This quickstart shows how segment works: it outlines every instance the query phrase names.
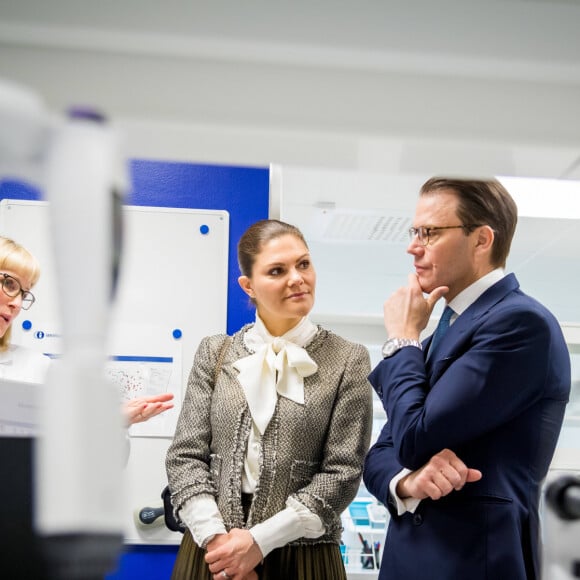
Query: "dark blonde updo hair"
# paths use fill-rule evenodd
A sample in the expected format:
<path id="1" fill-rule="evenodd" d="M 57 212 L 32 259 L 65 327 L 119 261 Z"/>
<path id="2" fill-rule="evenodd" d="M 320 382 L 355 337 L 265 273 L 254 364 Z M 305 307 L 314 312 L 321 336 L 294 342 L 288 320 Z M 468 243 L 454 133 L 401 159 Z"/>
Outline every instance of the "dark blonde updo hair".
<path id="1" fill-rule="evenodd" d="M 308 246 L 302 233 L 298 228 L 294 226 L 276 219 L 265 219 L 255 223 L 247 229 L 240 239 L 238 245 L 238 263 L 241 274 L 251 279 L 254 264 L 263 247 L 267 242 L 285 235 L 292 235 L 301 240 L 308 249 Z"/>
<path id="2" fill-rule="evenodd" d="M 37 282 L 40 275 L 40 267 L 36 258 L 27 250 L 22 246 L 11 239 L 0 236 L 0 272 L 7 270 L 16 274 L 23 280 L 29 281 L 32 288 Z M 0 338 L 0 351 L 6 351 L 10 343 L 11 327 L 9 327 L 3 337 Z"/>

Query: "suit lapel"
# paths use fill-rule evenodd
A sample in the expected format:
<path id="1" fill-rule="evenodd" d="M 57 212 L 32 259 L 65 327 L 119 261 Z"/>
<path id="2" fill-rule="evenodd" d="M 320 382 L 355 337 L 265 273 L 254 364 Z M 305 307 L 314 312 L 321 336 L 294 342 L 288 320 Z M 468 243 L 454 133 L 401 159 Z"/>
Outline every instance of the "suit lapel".
<path id="1" fill-rule="evenodd" d="M 430 386 L 436 382 L 456 357 L 459 348 L 463 343 L 466 334 L 479 324 L 478 320 L 482 317 L 508 294 L 515 291 L 519 288 L 519 284 L 514 274 L 508 274 L 503 278 L 484 292 L 481 296 L 458 317 L 450 327 L 437 349 L 436 355 L 426 362 L 426 369 Z M 427 352 L 432 338 L 430 335 L 424 342 L 424 351 Z"/>

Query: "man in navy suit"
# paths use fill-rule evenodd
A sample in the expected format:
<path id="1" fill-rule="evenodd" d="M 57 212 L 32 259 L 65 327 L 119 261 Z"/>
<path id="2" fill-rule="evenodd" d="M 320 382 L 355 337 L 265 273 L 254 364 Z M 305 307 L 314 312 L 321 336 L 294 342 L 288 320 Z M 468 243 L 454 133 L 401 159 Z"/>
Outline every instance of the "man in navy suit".
<path id="1" fill-rule="evenodd" d="M 538 509 L 542 484 L 553 456 L 571 386 L 569 354 L 558 322 L 544 306 L 522 292 L 515 276 L 504 271 L 517 221 L 516 204 L 500 182 L 435 178 L 426 182 L 421 189 L 407 252 L 413 256 L 415 272 L 409 276 L 408 285 L 395 292 L 384 304 L 384 316 L 388 339 L 383 348 L 384 358 L 368 377 L 386 409 L 387 421 L 376 443 L 372 446 L 365 463 L 364 480 L 368 490 L 389 508 L 390 516 L 379 580 L 528 580 L 540 578 L 540 533 Z M 419 343 L 419 335 L 426 326 L 435 304 L 443 296 L 451 316 L 448 329 L 434 346 L 434 335 Z"/>

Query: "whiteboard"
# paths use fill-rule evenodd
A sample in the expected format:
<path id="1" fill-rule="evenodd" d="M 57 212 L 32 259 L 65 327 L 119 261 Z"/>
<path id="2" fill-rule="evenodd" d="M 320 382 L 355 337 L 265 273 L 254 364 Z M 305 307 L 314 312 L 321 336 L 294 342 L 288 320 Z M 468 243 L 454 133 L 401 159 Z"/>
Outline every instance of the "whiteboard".
<path id="1" fill-rule="evenodd" d="M 106 343 L 109 357 L 105 373 L 119 385 L 121 397 L 131 397 L 163 391 L 174 392 L 175 408 L 145 423 L 134 425 L 130 430 L 130 454 L 125 471 L 126 539 L 128 543 L 160 544 L 181 542 L 181 534 L 169 531 L 162 525 L 162 518 L 150 526 L 136 525 L 134 516 L 141 507 L 160 507 L 160 494 L 166 483 L 164 459 L 173 434 L 183 394 L 197 345 L 205 335 L 226 332 L 229 217 L 228 211 L 181 209 L 125 205 L 123 216 L 123 247 L 118 289 L 111 311 L 111 324 Z M 41 278 L 33 290 L 37 299 L 30 311 L 22 311 L 13 328 L 13 341 L 52 356 L 60 355 L 59 303 L 55 285 L 54 261 L 50 239 L 48 202 L 3 199 L 0 203 L 0 234 L 21 243 L 37 257 L 41 265 Z M 74 272 L 69 283 L 74 284 Z"/>

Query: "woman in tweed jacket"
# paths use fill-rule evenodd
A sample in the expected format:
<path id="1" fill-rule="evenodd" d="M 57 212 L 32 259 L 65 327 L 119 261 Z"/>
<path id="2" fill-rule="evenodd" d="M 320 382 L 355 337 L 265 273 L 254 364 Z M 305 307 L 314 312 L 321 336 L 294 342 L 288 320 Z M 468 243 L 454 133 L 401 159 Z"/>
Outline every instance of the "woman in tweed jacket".
<path id="1" fill-rule="evenodd" d="M 173 580 L 233 579 L 238 580 L 272 579 L 338 580 L 346 578 L 339 547 L 342 528 L 340 516 L 358 492 L 364 456 L 369 447 L 372 419 L 371 391 L 367 378 L 371 367 L 367 350 L 311 323 L 308 317 L 314 302 L 316 276 L 304 238 L 297 228 L 276 220 L 264 220 L 251 226 L 239 242 L 240 285 L 256 306 L 256 323 L 245 326 L 231 337 L 220 335 L 204 338 L 196 354 L 173 443 L 168 451 L 166 465 L 175 513 L 187 526 L 173 572 Z"/>

